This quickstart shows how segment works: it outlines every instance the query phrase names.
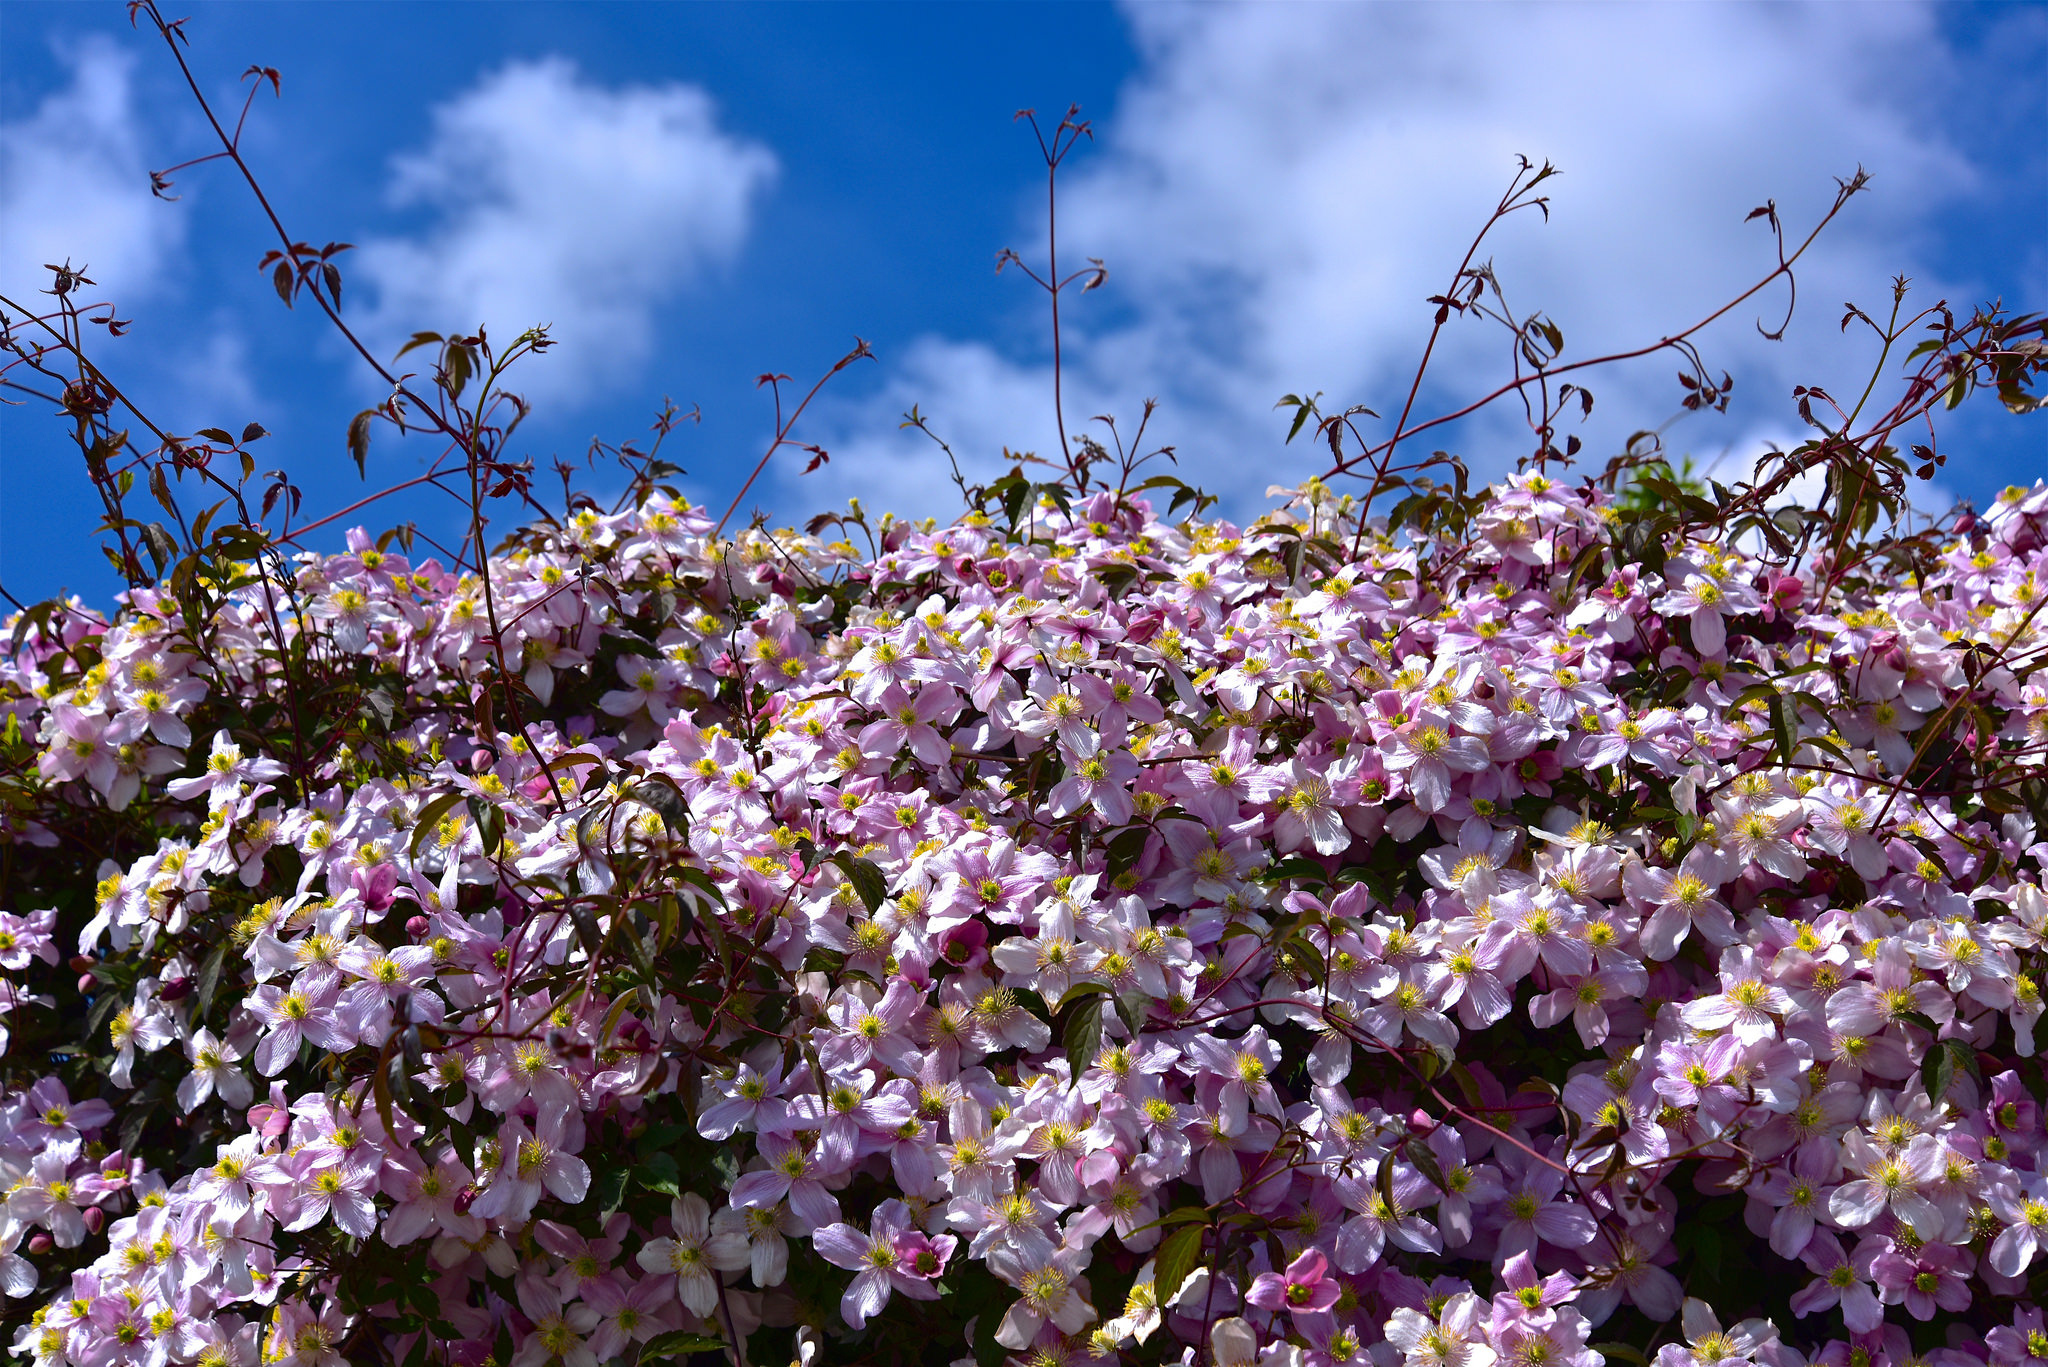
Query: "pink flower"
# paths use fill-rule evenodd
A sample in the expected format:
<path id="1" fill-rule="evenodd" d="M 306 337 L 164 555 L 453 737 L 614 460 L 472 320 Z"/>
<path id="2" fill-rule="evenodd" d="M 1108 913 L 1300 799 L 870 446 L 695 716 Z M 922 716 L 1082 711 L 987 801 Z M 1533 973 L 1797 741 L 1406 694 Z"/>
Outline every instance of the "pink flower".
<path id="1" fill-rule="evenodd" d="M 940 1294 L 932 1283 L 938 1273 L 918 1271 L 913 1260 L 920 1251 L 934 1255 L 941 1270 L 945 1259 L 926 1243 L 921 1250 L 912 1245 L 908 1256 L 899 1246 L 905 1244 L 911 1229 L 909 1209 L 898 1200 L 885 1200 L 876 1209 L 867 1236 L 849 1224 L 836 1223 L 817 1230 L 812 1239 L 819 1254 L 836 1266 L 857 1272 L 841 1298 L 841 1313 L 847 1324 L 857 1330 L 885 1307 L 893 1291 L 916 1299 L 936 1300 Z"/>
<path id="2" fill-rule="evenodd" d="M 523 1224 L 544 1191 L 570 1204 L 581 1202 L 589 1187 L 590 1171 L 583 1159 L 564 1149 L 565 1119 L 559 1111 L 548 1111 L 537 1118 L 530 1129 L 525 1120 L 514 1116 L 499 1131 L 500 1165 L 470 1209 L 471 1214 L 508 1225 Z"/>
<path id="3" fill-rule="evenodd" d="M 1283 1273 L 1267 1272 L 1256 1277 L 1245 1297 L 1248 1303 L 1276 1313 L 1285 1310 L 1297 1319 L 1326 1312 L 1339 1300 L 1342 1287 L 1330 1276 L 1328 1260 L 1319 1248 L 1311 1247 L 1299 1254 Z"/>
<path id="4" fill-rule="evenodd" d="M 1817 1231 L 1807 1245 L 1801 1259 L 1816 1278 L 1791 1298 L 1790 1306 L 1800 1318 L 1840 1305 L 1846 1327 L 1854 1334 L 1865 1334 L 1875 1329 L 1883 1322 L 1883 1311 L 1869 1277 L 1869 1266 L 1854 1267 L 1839 1240 L 1829 1231 Z"/>

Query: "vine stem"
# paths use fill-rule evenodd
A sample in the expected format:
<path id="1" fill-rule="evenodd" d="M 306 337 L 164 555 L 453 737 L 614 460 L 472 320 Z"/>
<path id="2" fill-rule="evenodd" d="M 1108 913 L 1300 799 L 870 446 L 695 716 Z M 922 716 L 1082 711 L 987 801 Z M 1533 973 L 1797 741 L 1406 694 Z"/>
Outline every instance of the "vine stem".
<path id="1" fill-rule="evenodd" d="M 1338 459 L 1322 477 L 1327 480 L 1349 472 L 1359 464 L 1393 448 L 1408 437 L 1454 422 L 1538 381 L 1649 355 L 1682 345 L 1689 338 L 1721 318 L 1782 277 L 1791 277 L 1793 267 L 1854 195 L 1866 187 L 1869 179 L 1860 169 L 1850 180 L 1842 182 L 1833 205 L 1789 256 L 1780 253 L 1778 264 L 1764 277 L 1692 325 L 1649 344 L 1570 363 L 1512 379 L 1464 406 L 1407 428 L 1405 422 L 1397 424 L 1395 433 L 1384 442 L 1361 451 L 1357 456 Z"/>

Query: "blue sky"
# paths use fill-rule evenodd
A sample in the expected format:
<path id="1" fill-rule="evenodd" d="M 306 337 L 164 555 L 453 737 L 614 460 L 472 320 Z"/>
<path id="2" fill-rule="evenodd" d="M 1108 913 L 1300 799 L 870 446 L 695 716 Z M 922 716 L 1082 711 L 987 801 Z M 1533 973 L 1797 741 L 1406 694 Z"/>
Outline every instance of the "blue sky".
<path id="1" fill-rule="evenodd" d="M 671 447 L 696 494 L 723 506 L 767 441 L 771 410 L 752 378 L 772 369 L 806 382 L 863 335 L 878 359 L 840 378 L 800 434 L 833 450 L 833 463 L 808 479 L 788 460 L 748 498 L 789 522 L 848 497 L 917 514 L 951 512 L 942 463 L 896 419 L 914 401 L 981 476 L 999 471 L 1001 449 L 1054 445 L 1044 304 L 1020 278 L 991 270 L 999 247 L 1042 248 L 1043 172 L 1014 110 L 1081 104 L 1098 137 L 1075 155 L 1063 203 L 1063 251 L 1105 257 L 1111 279 L 1069 313 L 1069 421 L 1163 400 L 1154 431 L 1179 449 L 1183 472 L 1249 512 L 1268 484 L 1316 472 L 1270 407 L 1288 389 L 1397 409 L 1436 293 L 1521 152 L 1559 164 L 1551 219 L 1511 222 L 1490 246 L 1511 300 L 1556 318 L 1574 355 L 1642 341 L 1689 322 L 1769 269 L 1769 241 L 1743 214 L 1773 196 L 1794 228 L 1809 222 L 1859 162 L 1875 179 L 1809 259 L 1799 317 L 1782 345 L 1757 340 L 1749 309 L 1706 336 L 1708 362 L 1736 374 L 1732 412 L 1672 427 L 1673 447 L 1737 470 L 1766 443 L 1796 441 L 1791 385 L 1847 387 L 1871 352 L 1836 331 L 1841 302 L 1882 303 L 1893 273 L 1915 277 L 1915 299 L 2048 308 L 2048 151 L 2028 132 L 2048 110 L 2048 6 L 1641 7 L 244 4 L 191 4 L 191 60 L 211 96 L 228 108 L 251 61 L 282 69 L 283 99 L 259 98 L 244 145 L 294 234 L 347 241 L 345 311 L 384 347 L 414 328 L 553 326 L 561 344 L 516 381 L 538 404 L 517 445 L 542 463 L 642 432 L 663 393 L 704 413 Z M 288 467 L 315 515 L 363 495 L 342 432 L 377 387 L 310 313 L 286 313 L 254 266 L 271 242 L 230 167 L 184 172 L 176 204 L 150 200 L 144 172 L 210 150 L 157 40 L 128 28 L 122 5 L 12 1 L 0 22 L 0 289 L 19 298 L 44 260 L 80 260 L 136 327 L 99 358 L 171 430 L 263 423 L 262 464 Z M 113 587 L 87 536 L 95 501 L 58 424 L 33 404 L 0 411 L 0 583 L 22 600 L 68 587 L 102 599 Z M 2048 426 L 1979 407 L 1942 431 L 1953 460 L 1925 501 L 1975 496 L 2048 472 Z M 1600 377 L 1588 445 L 1601 452 L 1676 412 L 1671 365 L 1662 360 Z M 1502 369 L 1501 339 L 1473 324 L 1449 335 L 1425 404 L 1453 403 Z M 1447 436 L 1481 474 L 1505 469 L 1522 446 L 1506 412 Z M 368 488 L 417 474 L 434 448 L 378 432 Z M 373 529 L 410 516 L 437 533 L 456 524 L 453 507 L 422 498 L 367 511 Z"/>

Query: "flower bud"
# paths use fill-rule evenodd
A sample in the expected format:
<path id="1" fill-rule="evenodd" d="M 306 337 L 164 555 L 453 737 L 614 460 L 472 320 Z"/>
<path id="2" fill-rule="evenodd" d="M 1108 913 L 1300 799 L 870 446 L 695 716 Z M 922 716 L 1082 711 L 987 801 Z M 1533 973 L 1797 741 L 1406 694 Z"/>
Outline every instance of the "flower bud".
<path id="1" fill-rule="evenodd" d="M 809 1018 L 823 1017 L 831 990 L 830 981 L 823 972 L 806 972 L 799 975 L 797 981 L 796 1005 L 800 1013 Z"/>
<path id="2" fill-rule="evenodd" d="M 178 977 L 164 984 L 159 993 L 159 999 L 167 1003 L 179 1001 L 190 995 L 194 987 L 193 981 L 188 977 Z"/>
<path id="3" fill-rule="evenodd" d="M 52 1239 L 47 1233 L 37 1232 L 27 1242 L 27 1246 L 31 1254 L 40 1255 L 49 1252 L 52 1246 Z"/>
<path id="4" fill-rule="evenodd" d="M 407 920 L 405 928 L 408 934 L 416 940 L 424 937 L 430 928 L 429 919 L 423 915 L 415 915 Z"/>
<path id="5" fill-rule="evenodd" d="M 105 1225 L 106 1212 L 99 1206 L 89 1206 L 82 1213 L 82 1220 L 89 1233 L 97 1236 Z"/>

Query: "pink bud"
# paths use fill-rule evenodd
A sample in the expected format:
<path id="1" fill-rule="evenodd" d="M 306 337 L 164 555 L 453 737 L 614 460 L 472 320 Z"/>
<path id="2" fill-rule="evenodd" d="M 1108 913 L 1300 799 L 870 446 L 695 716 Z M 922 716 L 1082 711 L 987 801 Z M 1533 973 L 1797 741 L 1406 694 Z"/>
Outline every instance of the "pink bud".
<path id="1" fill-rule="evenodd" d="M 393 864 L 381 863 L 372 868 L 359 867 L 351 871 L 350 883 L 362 896 L 369 910 L 381 912 L 390 908 L 397 883 L 397 869 Z"/>
<path id="2" fill-rule="evenodd" d="M 165 984 L 159 993 L 160 999 L 166 1002 L 175 1002 L 183 999 L 192 992 L 194 985 L 190 977 L 179 977 Z"/>
<path id="3" fill-rule="evenodd" d="M 1408 1117 L 1408 1126 L 1416 1135 L 1426 1135 L 1438 1128 L 1437 1121 L 1418 1106 Z"/>
<path id="4" fill-rule="evenodd" d="M 429 919 L 423 915 L 417 915 L 408 919 L 406 926 L 407 933 L 415 939 L 423 938 L 427 933 L 430 927 Z"/>
<path id="5" fill-rule="evenodd" d="M 100 1233 L 105 1223 L 105 1211 L 97 1206 L 89 1206 L 82 1213 L 82 1219 L 89 1233 L 96 1235 Z"/>
<path id="6" fill-rule="evenodd" d="M 289 1125 L 290 1117 L 287 1108 L 274 1096 L 270 1101 L 258 1103 L 250 1108 L 248 1115 L 249 1122 L 268 1138 L 275 1138 L 284 1134 Z"/>
<path id="7" fill-rule="evenodd" d="M 1962 536 L 1970 534 L 1975 528 L 1977 524 L 1976 514 L 1970 511 L 1965 511 L 1957 517 L 1952 526 L 1952 535 Z"/>
<path id="8" fill-rule="evenodd" d="M 39 1232 L 29 1238 L 28 1245 L 30 1253 L 40 1255 L 49 1252 L 52 1246 L 52 1241 L 49 1234 Z"/>
<path id="9" fill-rule="evenodd" d="M 466 1185 L 455 1199 L 454 1207 L 457 1214 L 466 1214 L 478 1195 L 477 1188 L 473 1185 Z"/>
<path id="10" fill-rule="evenodd" d="M 81 993 L 90 993 L 94 990 L 97 981 L 93 973 L 87 972 L 80 975 L 77 981 L 77 990 Z"/>

